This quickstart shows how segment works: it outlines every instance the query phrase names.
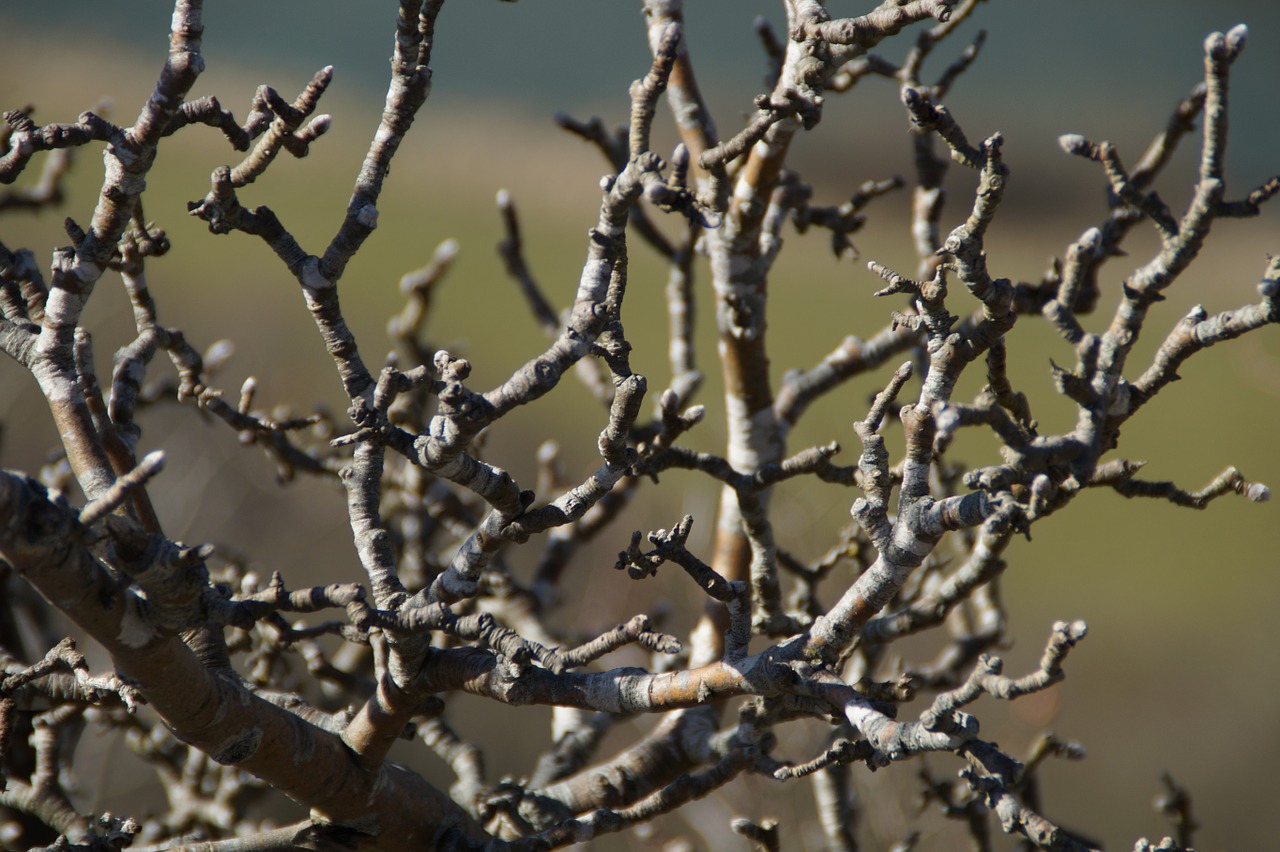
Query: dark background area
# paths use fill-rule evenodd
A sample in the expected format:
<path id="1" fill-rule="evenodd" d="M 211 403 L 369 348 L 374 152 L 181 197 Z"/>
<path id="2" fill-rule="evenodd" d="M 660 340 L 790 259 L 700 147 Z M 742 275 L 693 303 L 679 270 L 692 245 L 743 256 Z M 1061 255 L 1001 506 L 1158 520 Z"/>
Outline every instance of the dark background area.
<path id="1" fill-rule="evenodd" d="M 1052 620 L 1086 618 L 1091 635 L 1069 659 L 1065 684 L 1014 705 L 985 700 L 975 708 L 987 734 L 1018 755 L 1046 726 L 1087 746 L 1088 760 L 1044 768 L 1046 815 L 1100 837 L 1113 850 L 1171 832 L 1149 806 L 1165 770 L 1190 789 L 1203 827 L 1196 848 L 1259 850 L 1275 845 L 1270 805 L 1280 764 L 1280 646 L 1270 625 L 1279 606 L 1277 505 L 1224 499 L 1203 512 L 1091 493 L 1012 548 L 1003 584 L 1015 645 L 1005 652 L 1009 673 L 1033 666 Z M 606 165 L 594 150 L 554 128 L 552 111 L 623 121 L 627 85 L 649 65 L 638 4 L 594 0 L 452 1 L 439 19 L 433 93 L 391 173 L 378 231 L 343 279 L 344 307 L 370 364 L 381 359 L 386 318 L 399 307 L 398 277 L 426 262 L 441 239 L 458 238 L 463 254 L 440 294 L 429 332 L 434 342 L 472 360 L 476 387 L 490 387 L 546 344 L 491 250 L 502 235 L 492 196 L 507 186 L 523 213 L 529 261 L 556 306 L 571 299 Z M 990 2 L 933 61 L 940 70 L 981 26 L 990 32 L 983 54 L 946 102 L 972 140 L 1001 130 L 1012 179 L 989 243 L 993 273 L 1032 281 L 1087 226 L 1103 219 L 1101 169 L 1060 153 L 1055 138 L 1066 131 L 1114 141 L 1129 164 L 1200 77 L 1203 36 L 1246 21 L 1250 43 L 1234 70 L 1228 195 L 1239 197 L 1280 168 L 1280 4 L 1268 2 L 1003 2 Z M 270 83 L 291 99 L 319 67 L 333 64 L 336 79 L 321 105 L 335 125 L 304 162 L 284 158 L 241 199 L 271 205 L 309 251 L 318 252 L 340 223 L 358 162 L 381 108 L 395 4 L 226 2 L 206 8 L 205 73 L 196 86 L 242 117 L 258 84 Z M 194 128 L 164 144 L 147 196 L 147 213 L 172 235 L 175 251 L 147 268 L 164 324 L 180 326 L 198 348 L 231 336 L 238 355 L 216 383 L 233 396 L 246 374 L 258 378 L 262 403 L 343 408 L 337 379 L 288 272 L 256 239 L 212 236 L 185 215 L 185 203 L 206 193 L 210 169 L 236 158 L 214 130 Z M 170 535 L 232 548 L 296 584 L 354 578 L 358 570 L 337 488 L 305 480 L 280 489 L 261 455 L 240 448 L 230 430 L 175 407 L 149 412 L 140 449 L 165 448 L 171 462 L 155 486 Z M 128 123 L 150 91 L 167 45 L 168 12 L 162 2 L 9 2 L 0 6 L 0 110 L 34 103 L 37 121 L 68 121 L 108 97 L 114 121 Z M 1197 489 L 1231 463 L 1251 478 L 1280 487 L 1274 427 L 1280 414 L 1280 330 L 1268 329 L 1196 356 L 1173 385 L 1124 430 L 1122 455 L 1150 461 L 1143 475 Z M 786 232 L 787 248 L 771 281 L 774 372 L 813 365 L 847 333 L 873 333 L 891 308 L 869 296 L 880 284 L 860 263 L 834 262 L 823 237 Z M 865 180 L 912 172 L 904 119 L 893 84 L 874 79 L 829 100 L 821 126 L 798 141 L 793 161 L 823 201 L 838 202 Z M 631 529 L 668 526 L 686 511 L 696 515 L 694 550 L 706 551 L 716 493 L 708 481 L 671 478 L 574 570 L 584 594 L 564 611 L 597 626 L 691 591 L 675 574 L 638 587 L 608 569 Z M 781 27 L 780 2 L 688 2 L 690 49 L 722 135 L 734 133 L 762 85 L 763 61 L 750 21 L 760 13 Z M 1145 365 L 1165 331 L 1196 302 L 1212 312 L 1254 301 L 1265 252 L 1280 251 L 1275 210 L 1254 221 L 1219 223 L 1204 255 L 1154 312 L 1132 364 Z M 531 482 L 534 447 L 547 437 L 560 441 L 571 476 L 591 469 L 601 415 L 581 388 L 572 382 L 502 424 L 489 439 L 489 458 Z M 782 816 L 785 848 L 819 848 L 805 820 L 807 787 L 755 778 L 691 807 L 685 823 L 659 830 L 652 843 L 680 832 L 703 848 L 725 848 L 729 815 Z M 32 380 L 12 364 L 0 366 L 0 465 L 36 469 L 56 438 Z M 1047 362 L 1073 363 L 1071 350 L 1038 323 L 1022 322 L 1009 339 L 1014 384 L 1028 393 L 1043 431 L 1071 429 L 1074 413 L 1053 393 Z M 782 544 L 806 559 L 818 555 L 847 520 L 850 495 L 825 487 L 794 487 L 775 497 Z M 660 264 L 635 248 L 627 318 L 637 366 L 657 388 L 667 379 Z M 65 215 L 87 222 L 100 176 L 97 150 L 81 152 L 62 209 L 0 219 L 0 240 L 48 259 Z M 547 712 L 459 704 L 458 726 L 489 745 L 490 777 L 528 772 L 524 717 L 545 732 Z M 857 777 L 866 795 L 889 794 L 868 812 L 868 848 L 887 848 L 915 817 L 913 766 Z M 848 426 L 888 373 L 857 380 L 816 405 L 789 446 L 840 440 L 847 464 L 857 442 Z M 911 271 L 905 194 L 878 202 L 866 231 L 853 237 L 864 257 Z M 105 279 L 89 307 L 100 370 L 132 333 L 127 300 Z M 723 448 L 710 309 L 698 318 L 709 420 L 689 437 L 701 449 Z M 1104 274 L 1101 310 L 1086 326 L 1104 327 L 1123 276 L 1156 246 L 1146 233 Z M 145 790 L 97 780 L 86 770 L 86 789 L 108 790 L 82 807 L 125 814 L 145 803 Z M 1192 139 L 1157 187 L 1176 210 L 1195 180 Z M 995 441 L 963 434 L 952 456 L 979 465 L 995 461 Z M 965 213 L 974 178 L 956 168 L 948 226 Z M 123 749 L 98 743 L 102 778 L 113 776 Z M 923 848 L 952 849 L 931 816 Z M 442 782 L 447 776 L 433 759 L 405 754 Z M 943 755 L 928 762 L 944 778 L 961 766 Z M 833 15 L 858 14 L 870 4 L 830 2 Z M 800 737 L 783 743 L 800 760 L 813 745 Z M 645 727 L 641 720 L 609 740 L 616 747 Z M 692 616 L 677 609 L 668 628 L 680 634 Z M 664 115 L 658 137 L 668 149 L 675 138 Z M 911 43 L 908 36 L 885 46 L 895 58 Z M 938 639 L 908 647 L 927 656 Z M 977 391 L 976 377 L 956 397 Z"/>

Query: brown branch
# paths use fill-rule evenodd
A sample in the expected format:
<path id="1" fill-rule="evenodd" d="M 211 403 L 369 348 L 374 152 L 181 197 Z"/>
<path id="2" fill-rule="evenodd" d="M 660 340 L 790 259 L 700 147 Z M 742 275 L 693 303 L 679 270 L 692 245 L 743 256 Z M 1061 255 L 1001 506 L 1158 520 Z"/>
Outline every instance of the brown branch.
<path id="1" fill-rule="evenodd" d="M 296 716 L 248 693 L 241 684 L 212 674 L 178 638 L 158 632 L 148 619 L 141 601 L 110 579 L 92 556 L 81 547 L 65 547 L 74 523 L 68 510 L 49 501 L 40 486 L 5 473 L 0 480 L 0 554 L 49 598 L 64 601 L 65 613 L 111 653 L 117 667 L 172 729 L 219 761 L 235 765 L 258 776 L 337 823 L 352 821 L 365 826 L 371 813 L 379 813 L 377 831 L 388 843 L 416 845 L 456 825 L 467 825 L 452 803 L 408 771 L 380 772 L 376 791 L 371 777 L 357 771 L 338 737 L 300 723 Z M 398 807 L 404 795 L 412 795 L 420 807 L 410 814 Z M 100 608 L 98 600 L 112 600 L 112 607 Z M 300 738 L 311 744 L 302 749 Z"/>

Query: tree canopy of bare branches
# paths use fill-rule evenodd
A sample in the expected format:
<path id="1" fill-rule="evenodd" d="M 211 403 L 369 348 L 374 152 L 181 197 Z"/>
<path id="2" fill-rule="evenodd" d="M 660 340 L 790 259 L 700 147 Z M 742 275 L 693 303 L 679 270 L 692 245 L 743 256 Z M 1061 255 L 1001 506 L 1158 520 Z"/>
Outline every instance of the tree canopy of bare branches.
<path id="1" fill-rule="evenodd" d="M 1081 758 L 1082 746 L 1047 734 L 1024 754 L 985 735 L 975 701 L 1015 701 L 1061 682 L 1088 628 L 1069 613 L 1044 627 L 1038 664 L 1009 672 L 999 654 L 1011 639 L 999 587 L 1011 544 L 1094 488 L 1201 510 L 1221 496 L 1266 502 L 1269 488 L 1230 466 L 1201 489 L 1144 478 L 1121 435 L 1194 355 L 1280 321 L 1280 257 L 1258 263 L 1256 300 L 1216 314 L 1191 306 L 1171 329 L 1148 322 L 1224 220 L 1257 217 L 1280 188 L 1280 176 L 1229 187 L 1226 172 L 1231 68 L 1247 46 L 1243 24 L 1205 38 L 1199 79 L 1142 151 L 1068 133 L 1059 147 L 1107 193 L 1092 225 L 1071 235 L 1040 278 L 1015 278 L 986 240 L 1014 176 L 1001 133 L 973 126 L 947 102 L 984 45 L 953 37 L 970 17 L 1001 14 L 979 0 L 889 0 L 847 17 L 817 0 L 785 0 L 785 29 L 757 23 L 768 86 L 750 104 L 712 110 L 700 91 L 680 0 L 642 0 L 650 62 L 634 69 L 623 126 L 562 114 L 557 122 L 606 169 L 572 301 L 557 305 L 528 260 L 516 198 L 499 192 L 500 258 L 530 316 L 493 311 L 487 334 L 533 321 L 547 342 L 488 387 L 471 375 L 487 344 L 452 353 L 426 336 L 459 244 L 445 239 L 424 267 L 405 275 L 388 342 L 357 332 L 346 310 L 365 284 L 349 264 L 374 250 L 393 161 L 430 97 L 435 42 L 476 36 L 450 30 L 443 0 L 399 0 L 385 105 L 328 238 L 304 237 L 255 182 L 325 144 L 332 118 L 320 112 L 335 69 L 322 67 L 296 96 L 264 85 L 240 103 L 197 94 L 205 32 L 201 0 L 176 0 L 165 62 L 149 99 L 42 125 L 28 105 L 6 105 L 0 143 L 0 221 L 60 205 L 73 153 L 103 152 L 94 209 L 67 211 L 65 244 L 47 257 L 0 242 L 0 339 L 7 382 L 34 382 L 47 404 L 56 456 L 0 476 L 0 844 L 55 849 L 555 849 L 624 831 L 643 836 L 663 816 L 751 775 L 810 791 L 823 845 L 853 851 L 876 815 L 853 791 L 857 774 L 880 770 L 913 778 L 925 805 L 950 817 L 948 848 L 990 849 L 1001 831 L 1027 849 L 1094 850 L 1089 826 L 1058 825 L 1037 781 L 1047 757 Z M 331 363 L 346 411 L 305 415 L 261 407 L 252 378 L 237 391 L 217 385 L 231 349 L 169 325 L 148 281 L 165 280 L 174 245 L 160 223 L 183 212 L 205 223 L 217 248 L 264 247 L 294 281 Z M 263 451 L 282 481 L 314 477 L 344 497 L 352 549 L 333 556 L 341 583 L 306 563 L 259 569 L 251 552 L 176 540 L 153 483 L 173 473 L 149 418 L 165 404 L 185 407 Z M 878 277 L 876 334 L 839 340 L 818 363 L 774 374 L 787 345 L 769 334 L 770 304 L 787 298 L 774 266 L 791 231 L 824 233 L 834 254 Z M 791 151 L 851 89 L 875 84 L 898 92 L 915 172 L 865 179 L 838 205 L 822 205 Z M 592 467 L 572 474 L 548 440 L 523 479 L 495 461 L 496 426 L 525 406 L 554 406 L 566 384 L 582 384 L 596 402 Z M 74 768 L 86 730 L 113 730 L 159 781 L 164 809 L 118 814 L 86 812 Z M 493 777 L 483 743 L 454 725 L 476 702 L 551 709 L 547 746 L 515 777 Z M 678 636 L 652 607 L 609 629 L 566 619 L 565 598 L 590 592 L 616 600 L 658 573 L 676 576 L 698 613 Z M 226 160 L 184 212 L 143 206 L 156 157 L 202 129 L 225 140 Z M 1075 354 L 1051 374 L 1075 421 L 1053 432 L 1010 377 L 1009 359 L 1026 357 L 1011 332 L 1029 323 L 1049 327 Z M 780 502 L 797 481 L 815 482 L 849 514 L 808 556 L 791 549 Z M 891 193 L 909 194 L 912 258 L 905 267 L 853 238 Z M 665 266 L 666 340 L 632 331 L 633 256 L 648 252 Z M 104 370 L 95 359 L 91 299 L 108 287 L 126 293 L 134 327 Z M 751 849 L 800 848 L 801 827 L 762 811 L 735 818 L 731 827 Z M 841 397 L 852 427 L 815 446 L 797 445 L 796 428 L 818 400 Z M 1168 775 L 1162 800 L 1177 835 L 1134 850 L 1187 850 L 1196 827 L 1187 793 Z M 719 505 L 704 518 L 679 509 L 678 483 L 696 474 L 717 484 Z M 1160 194 L 1178 146 L 1198 151 L 1185 204 Z M 964 430 L 994 435 L 998 453 L 961 460 L 953 443 Z M 441 785 L 399 759 L 408 749 L 434 755 L 452 778 Z M 626 512 L 645 501 L 669 514 L 663 528 L 631 530 Z M 709 397 L 723 413 L 723 447 L 701 449 Z M 632 353 L 666 350 L 666 375 L 641 375 Z M 714 317 L 715 353 L 698 344 L 695 307 Z M 948 176 L 971 175 L 968 195 L 947 198 Z M 910 637 L 935 636 L 937 656 L 922 659 Z M 1128 254 L 1136 234 L 1154 235 L 1154 251 Z M 793 753 L 789 729 L 804 729 L 809 753 Z M 868 400 L 848 388 L 867 377 L 878 391 Z M 264 806 L 287 796 L 285 824 Z M 657 150 L 671 124 L 679 143 Z"/>

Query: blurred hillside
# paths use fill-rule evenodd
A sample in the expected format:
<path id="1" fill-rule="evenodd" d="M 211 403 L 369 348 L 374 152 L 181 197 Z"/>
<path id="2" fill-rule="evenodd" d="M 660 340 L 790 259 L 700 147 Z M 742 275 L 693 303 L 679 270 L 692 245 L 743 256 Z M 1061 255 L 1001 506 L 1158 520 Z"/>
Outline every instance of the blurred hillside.
<path id="1" fill-rule="evenodd" d="M 1099 493 L 1086 496 L 1011 549 L 1003 587 L 1018 645 L 1007 652 L 1007 671 L 1023 671 L 1037 656 L 1053 619 L 1085 617 L 1091 636 L 1069 660 L 1067 682 L 1025 705 L 978 705 L 988 732 L 1017 754 L 1046 725 L 1090 749 L 1086 762 L 1049 766 L 1042 776 L 1050 818 L 1099 833 L 1112 850 L 1170 832 L 1149 806 L 1165 769 L 1191 790 L 1202 823 L 1198 849 L 1274 849 L 1274 829 L 1262 819 L 1280 766 L 1280 645 L 1268 628 L 1280 604 L 1278 500 L 1262 506 L 1224 499 L 1201 513 Z M 453 1 L 440 18 L 433 93 L 393 168 L 376 233 L 342 281 L 344 307 L 370 364 L 389 347 L 382 329 L 400 304 L 399 276 L 426 263 L 440 240 L 458 238 L 463 253 L 438 295 L 428 333 L 433 343 L 472 360 L 476 387 L 490 387 L 546 344 L 491 248 L 503 236 L 492 198 L 509 187 L 521 212 L 529 263 L 557 307 L 571 299 L 606 165 L 592 148 L 554 128 L 553 110 L 619 123 L 626 116 L 626 87 L 649 63 L 637 4 L 581 0 Z M 939 70 L 980 27 L 990 31 L 984 53 L 947 102 L 972 140 L 1001 130 L 1012 175 L 1006 208 L 988 245 L 994 274 L 1032 280 L 1104 211 L 1101 169 L 1059 153 L 1055 137 L 1068 131 L 1115 141 L 1129 164 L 1199 77 L 1203 36 L 1245 21 L 1251 44 L 1235 67 L 1228 193 L 1236 198 L 1280 169 L 1280 4 L 1268 0 L 1012 2 L 996 0 L 934 59 Z M 335 65 L 335 81 L 321 105 L 335 124 L 303 162 L 284 157 L 241 198 L 270 205 L 310 252 L 319 252 L 341 221 L 356 169 L 380 110 L 393 6 L 326 1 L 306 4 L 223 0 L 206 9 L 205 72 L 193 94 L 214 94 L 241 119 L 257 85 L 268 82 L 289 99 L 324 65 Z M 193 127 L 165 144 L 150 180 L 146 213 L 169 232 L 175 250 L 147 267 L 163 324 L 180 327 L 198 348 L 230 336 L 238 353 L 217 383 L 233 397 L 247 374 L 259 379 L 260 403 L 309 411 L 316 400 L 342 414 L 340 387 L 291 277 L 259 241 L 242 235 L 215 237 L 184 213 L 186 202 L 204 196 L 213 167 L 236 159 L 217 131 Z M 169 535 L 241 549 L 264 569 L 346 579 L 354 565 L 340 492 L 310 481 L 277 488 L 268 463 L 186 407 L 149 411 L 142 448 L 165 448 L 171 463 L 157 484 Z M 9 2 L 0 5 L 0 110 L 34 103 L 38 122 L 66 121 L 108 97 L 113 120 L 127 123 L 150 92 L 166 46 L 168 15 L 153 2 Z M 1280 417 L 1280 328 L 1199 354 L 1124 433 L 1124 456 L 1150 461 L 1143 475 L 1198 489 L 1231 463 L 1251 478 L 1280 487 L 1274 427 Z M 786 232 L 788 245 L 771 281 L 774 372 L 813 365 L 846 334 L 874 332 L 893 308 L 869 297 L 880 284 L 860 263 L 834 261 L 823 237 Z M 839 201 L 865 180 L 912 172 L 904 117 L 891 83 L 869 79 L 849 94 L 830 97 L 821 125 L 799 142 L 795 163 L 823 201 Z M 781 26 L 777 0 L 688 2 L 690 48 L 723 136 L 733 133 L 761 85 L 763 62 L 750 19 L 760 13 Z M 1163 333 L 1196 302 L 1213 312 L 1252 301 L 1265 252 L 1280 252 L 1280 219 L 1274 208 L 1256 221 L 1220 222 L 1203 257 L 1157 307 L 1133 363 L 1145 366 Z M 558 439 L 573 474 L 593 466 L 593 434 L 604 420 L 586 392 L 567 381 L 553 403 L 531 406 L 493 431 L 487 457 L 530 481 L 534 448 L 547 437 Z M 1074 414 L 1052 391 L 1048 359 L 1073 364 L 1071 349 L 1035 322 L 1023 322 L 1010 338 L 1011 375 L 1046 431 L 1071 429 Z M 55 437 L 30 377 L 0 364 L 0 465 L 37 468 Z M 661 265 L 636 247 L 626 316 L 636 366 L 658 388 L 667 380 Z M 62 209 L 0 217 L 0 242 L 30 247 L 45 264 L 66 216 L 87 222 L 100 176 L 98 150 L 80 151 Z M 803 557 L 815 557 L 848 518 L 848 494 L 808 487 L 778 493 L 782 544 Z M 849 427 L 884 376 L 855 382 L 816 405 L 791 440 L 792 448 L 839 439 L 849 462 L 856 441 Z M 877 201 L 866 230 L 853 238 L 865 258 L 911 270 L 906 197 Z M 629 515 L 615 533 L 670 524 L 685 510 L 696 515 L 694 549 L 706 547 L 716 489 L 690 478 L 683 498 Z M 132 334 L 125 296 L 104 279 L 89 307 L 100 370 Z M 696 447 L 717 450 L 722 442 L 711 317 L 705 297 L 698 321 L 709 419 L 688 437 Z M 1156 245 L 1146 234 L 1108 267 L 1096 329 L 1106 324 L 1122 278 Z M 1159 188 L 1176 207 L 1194 179 L 1194 142 L 1173 162 Z M 910 771 L 878 773 L 867 785 L 899 785 L 901 814 L 884 813 L 887 832 L 914 812 Z M 991 464 L 995 442 L 975 433 L 958 439 L 953 457 Z M 676 582 L 619 592 L 620 614 L 680 586 Z M 948 223 L 964 215 L 974 180 L 956 167 Z M 697 822 L 723 826 L 732 803 L 710 797 Z M 604 572 L 624 540 L 608 540 L 589 569 Z M 777 785 L 755 778 L 746 789 L 756 802 L 779 795 Z M 500 750 L 491 773 L 528 771 Z M 92 806 L 128 813 L 132 792 Z M 485 332 L 495 310 L 505 317 L 501 340 Z M 832 1 L 832 12 L 851 15 L 867 5 Z M 936 758 L 934 773 L 949 777 L 957 762 Z"/>
<path id="2" fill-rule="evenodd" d="M 1198 80 L 1197 48 L 1207 33 L 1248 22 L 1252 46 L 1236 69 L 1236 98 L 1254 105 L 1259 114 L 1275 114 L 1280 102 L 1280 5 L 1268 0 L 1129 0 L 1074 0 L 1070 2 L 997 2 L 964 27 L 963 40 L 983 28 L 990 34 L 986 54 L 952 96 L 952 109 L 965 115 L 972 135 L 1000 129 L 1010 141 L 1010 164 L 1061 160 L 1053 139 L 1066 131 L 1106 137 L 1120 144 L 1142 144 L 1164 120 L 1169 104 Z M 618 97 L 648 55 L 636 2 L 577 0 L 501 3 L 493 0 L 447 3 L 434 56 L 434 101 L 439 108 L 465 102 L 487 111 L 544 118 L 553 110 L 620 110 Z M 205 9 L 207 73 L 201 85 L 219 88 L 222 75 L 246 71 L 280 86 L 327 63 L 335 67 L 334 95 L 382 92 L 389 49 L 386 20 L 367 4 L 320 0 L 304 4 L 223 0 Z M 139 58 L 153 68 L 166 45 L 168 19 L 151 0 L 64 0 L 54 17 L 50 5 L 30 0 L 0 3 L 0 25 L 17 29 L 68 59 L 86 48 Z M 731 128 L 759 91 L 764 66 L 751 22 L 760 15 L 782 31 L 782 4 L 776 0 L 722 0 L 686 3 L 687 30 L 698 59 L 698 74 L 722 126 Z M 887 137 L 897 138 L 903 123 L 891 96 L 888 109 L 872 111 L 875 121 L 861 120 L 870 98 L 858 92 L 857 109 L 831 108 L 811 140 L 820 150 L 876 159 Z M 1231 167 L 1245 180 L 1268 174 L 1277 126 L 1273 119 L 1268 125 L 1236 123 Z M 870 3 L 834 0 L 828 4 L 834 15 L 856 14 Z M 900 56 L 912 40 L 904 37 L 885 47 L 886 56 Z M 1059 186 L 1079 186 L 1078 178 L 1059 177 Z M 879 103 L 887 85 L 869 85 Z"/>

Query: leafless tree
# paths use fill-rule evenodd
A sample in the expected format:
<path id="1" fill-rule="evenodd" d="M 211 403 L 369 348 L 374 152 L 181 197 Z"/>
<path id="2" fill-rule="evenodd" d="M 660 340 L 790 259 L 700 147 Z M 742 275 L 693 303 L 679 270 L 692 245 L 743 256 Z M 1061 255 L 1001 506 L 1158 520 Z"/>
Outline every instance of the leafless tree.
<path id="1" fill-rule="evenodd" d="M 1036 778 L 1045 757 L 1081 755 L 1079 746 L 1050 737 L 1018 756 L 985 739 L 968 707 L 983 695 L 1010 701 L 1057 684 L 1086 624 L 1054 623 L 1035 669 L 1011 676 L 994 653 L 1009 638 L 998 588 L 1009 543 L 1092 487 L 1197 508 L 1232 492 L 1260 503 L 1269 492 L 1231 467 L 1198 492 L 1147 479 L 1118 450 L 1121 429 L 1201 350 L 1280 320 L 1280 259 L 1262 268 L 1258 302 L 1212 316 L 1196 306 L 1167 332 L 1150 364 L 1128 363 L 1151 308 L 1193 262 L 1217 219 L 1257 216 L 1280 177 L 1240 194 L 1224 184 L 1229 70 L 1246 45 L 1243 25 L 1205 39 L 1203 78 L 1130 166 L 1111 143 L 1064 135 L 1064 152 L 1095 162 L 1111 202 L 1038 281 L 993 277 L 983 242 L 1010 179 L 999 134 L 971 141 L 945 102 L 979 52 L 980 40 L 956 52 L 940 76 L 924 78 L 923 66 L 981 0 L 887 0 L 860 17 L 835 18 L 818 0 L 786 0 L 786 32 L 758 25 L 771 83 L 740 130 L 720 136 L 696 85 L 680 0 L 644 0 L 651 67 L 637 68 L 625 127 L 561 118 L 609 163 L 573 304 L 558 312 L 529 270 L 513 199 L 501 193 L 502 258 L 550 343 L 492 389 L 469 387 L 469 361 L 429 345 L 422 329 L 457 246 L 445 241 L 428 266 L 404 278 L 405 307 L 390 323 L 395 353 L 374 369 L 344 317 L 340 286 L 349 262 L 373 236 L 390 164 L 428 96 L 440 0 L 400 0 L 387 100 L 338 230 L 325 246 L 305 246 L 250 186 L 286 152 L 301 158 L 330 125 L 317 110 L 332 73 L 322 69 L 293 101 L 263 85 L 240 120 L 216 98 L 190 96 L 203 66 L 201 0 L 176 0 L 167 60 L 153 93 L 127 126 L 90 111 L 69 123 L 36 124 L 28 107 L 3 113 L 0 173 L 6 217 L 56 204 L 73 149 L 102 147 L 105 169 L 92 216 L 64 223 L 69 242 L 44 266 L 28 248 L 0 245 L 0 346 L 40 387 L 58 434 L 61 454 L 34 472 L 0 474 L 0 843 L 61 849 L 549 849 L 637 829 L 749 773 L 811 788 L 827 848 L 855 850 L 865 821 L 850 778 L 871 769 L 916 776 L 925 801 L 955 819 L 951 848 L 991 849 L 995 827 L 1031 848 L 1094 849 L 1088 835 L 1050 822 Z M 164 324 L 146 278 L 165 275 L 169 239 L 142 211 L 155 156 L 197 125 L 218 128 L 242 160 L 214 170 L 208 194 L 188 207 L 224 245 L 259 238 L 295 278 L 350 404 L 343 417 L 274 415 L 257 408 L 251 381 L 233 402 L 213 382 L 227 352 Z M 164 401 L 192 407 L 266 452 L 284 479 L 314 475 L 344 489 L 354 552 L 335 556 L 348 582 L 313 587 L 308 565 L 286 565 L 266 579 L 242 553 L 172 540 L 148 487 L 165 465 L 143 424 Z M 819 364 L 771 380 L 767 286 L 785 228 L 824 230 L 841 256 L 879 196 L 910 192 L 915 269 L 870 263 L 893 307 L 878 334 L 841 341 Z M 896 82 L 911 129 L 915 174 L 863 185 L 839 206 L 821 206 L 787 157 L 793 138 L 817 125 L 830 99 L 875 76 Z M 483 457 L 485 431 L 521 406 L 541 404 L 573 370 L 599 402 L 598 467 L 569 480 L 550 443 L 539 453 L 534 489 Z M 706 603 L 689 636 L 667 635 L 653 611 L 600 633 L 562 617 L 583 573 L 607 574 L 594 588 L 623 589 L 669 564 Z M 168 808 L 154 815 L 85 814 L 75 806 L 76 746 L 88 728 L 116 729 L 162 785 Z M 490 778 L 482 749 L 448 724 L 458 692 L 509 705 L 553 707 L 547 750 L 517 778 Z M 1070 431 L 1047 435 L 1005 370 L 1015 324 L 1045 322 L 1075 348 L 1076 364 L 1053 369 L 1056 386 L 1078 415 Z M 631 368 L 631 352 L 656 343 L 627 333 L 623 309 L 631 251 L 655 251 L 667 265 L 669 380 L 660 391 Z M 810 561 L 779 547 L 774 487 L 799 477 L 820 481 L 853 515 Z M 631 532 L 616 521 L 633 501 L 665 501 L 680 470 L 709 476 L 722 490 L 708 553 L 690 543 L 693 517 L 670 517 L 670 529 Z M 882 389 L 868 405 L 849 397 L 860 453 L 843 465 L 837 443 L 796 449 L 787 437 L 814 401 L 869 373 Z M 685 437 L 705 416 L 692 319 L 697 296 L 713 301 L 727 441 L 722 453 L 695 451 Z M 101 282 L 127 291 L 137 335 L 116 352 L 109 376 L 96 371 L 84 308 Z M 1199 162 L 1190 203 L 1175 212 L 1153 188 L 1178 144 L 1199 138 Z M 399 739 L 436 754 L 454 774 L 447 791 L 387 757 Z M 788 848 L 793 827 L 753 813 L 732 826 L 755 849 Z M 1000 456 L 965 465 L 947 451 L 966 426 L 995 433 Z M 1165 778 L 1178 837 L 1134 849 L 1184 850 L 1195 827 L 1186 793 Z M 1131 232 L 1151 228 L 1159 248 L 1124 274 L 1110 274 Z M 976 191 L 950 214 L 942 187 L 952 163 L 976 174 Z M 826 737 L 810 754 L 783 753 L 776 730 L 793 721 Z M 650 146 L 663 97 L 682 141 L 668 157 Z M 911 659 L 897 642 L 929 630 L 946 637 L 936 659 Z M 280 826 L 259 807 L 275 790 L 293 800 L 294 823 Z M 594 540 L 617 550 L 616 573 L 582 563 Z M 89 641 L 109 655 L 110 671 L 94 674 L 75 642 Z M 606 737 L 622 719 L 653 718 L 639 740 Z M 875 52 L 890 37 L 916 39 L 900 63 Z M 965 371 L 986 377 L 972 401 L 955 398 Z M 519 552 L 532 554 L 529 575 L 510 570 Z M 900 432 L 901 453 L 892 458 L 884 432 Z"/>

